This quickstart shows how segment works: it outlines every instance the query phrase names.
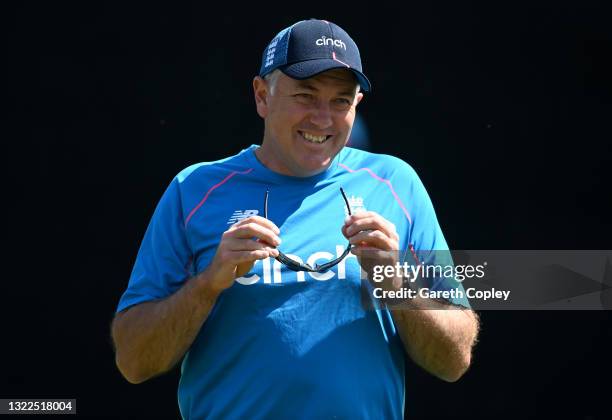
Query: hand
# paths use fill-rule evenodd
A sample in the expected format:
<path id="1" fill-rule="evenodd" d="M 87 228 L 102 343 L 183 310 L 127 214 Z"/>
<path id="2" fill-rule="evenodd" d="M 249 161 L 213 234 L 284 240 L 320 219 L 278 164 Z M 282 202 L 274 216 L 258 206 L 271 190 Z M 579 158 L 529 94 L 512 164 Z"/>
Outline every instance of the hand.
<path id="1" fill-rule="evenodd" d="M 343 234 L 353 246 L 351 253 L 357 256 L 358 261 L 363 270 L 368 274 L 368 279 L 373 279 L 373 274 L 374 266 L 379 265 L 390 265 L 395 266 L 398 261 L 399 239 L 395 225 L 377 213 L 370 211 L 356 213 L 346 218 L 342 231 Z M 377 285 L 386 289 L 397 288 L 401 287 L 402 278 L 395 278 Z"/>
<path id="2" fill-rule="evenodd" d="M 220 292 L 230 287 L 236 278 L 242 276 L 251 270 L 256 260 L 261 260 L 271 257 L 278 257 L 278 251 L 275 247 L 279 245 L 281 241 L 278 235 L 280 231 L 274 223 L 260 216 L 251 216 L 233 225 L 223 234 L 215 255 L 206 272 L 210 287 Z"/>

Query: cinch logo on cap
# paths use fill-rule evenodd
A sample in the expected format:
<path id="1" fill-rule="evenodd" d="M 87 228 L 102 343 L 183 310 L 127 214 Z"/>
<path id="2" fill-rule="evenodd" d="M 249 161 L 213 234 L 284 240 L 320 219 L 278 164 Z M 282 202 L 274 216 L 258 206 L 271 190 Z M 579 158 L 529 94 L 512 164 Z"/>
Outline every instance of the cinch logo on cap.
<path id="1" fill-rule="evenodd" d="M 328 70 L 345 67 L 351 70 L 355 75 L 362 90 L 371 92 L 371 84 L 363 72 L 358 47 L 349 35 L 340 27 L 334 23 L 322 20 L 312 19 L 297 22 L 279 32 L 263 51 L 259 75 L 263 77 L 279 68 L 283 73 L 291 78 L 299 80 L 307 79 Z"/>
<path id="2" fill-rule="evenodd" d="M 335 46 L 344 48 L 346 51 L 346 46 L 344 42 L 338 39 L 326 38 L 328 37 L 323 36 L 322 37 L 316 40 L 316 45 L 320 46 L 327 45 L 333 45 Z"/>

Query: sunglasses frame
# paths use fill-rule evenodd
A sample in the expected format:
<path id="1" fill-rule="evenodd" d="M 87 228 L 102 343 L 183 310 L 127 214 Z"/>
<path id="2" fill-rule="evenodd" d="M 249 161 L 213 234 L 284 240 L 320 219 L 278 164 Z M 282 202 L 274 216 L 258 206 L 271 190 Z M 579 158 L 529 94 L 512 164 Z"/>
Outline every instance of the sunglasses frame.
<path id="1" fill-rule="evenodd" d="M 348 255 L 351 250 L 352 246 L 349 241 L 348 246 L 342 254 L 337 258 L 321 265 L 315 263 L 314 267 L 306 263 L 301 263 L 290 258 L 279 250 L 279 254 L 275 259 L 292 271 L 297 271 L 316 272 L 320 273 L 326 271 L 339 263 Z M 264 201 L 264 218 L 268 219 L 268 204 L 269 190 L 266 190 Z M 340 188 L 341 193 L 346 205 L 349 216 L 352 214 L 349 202 L 343 189 Z"/>

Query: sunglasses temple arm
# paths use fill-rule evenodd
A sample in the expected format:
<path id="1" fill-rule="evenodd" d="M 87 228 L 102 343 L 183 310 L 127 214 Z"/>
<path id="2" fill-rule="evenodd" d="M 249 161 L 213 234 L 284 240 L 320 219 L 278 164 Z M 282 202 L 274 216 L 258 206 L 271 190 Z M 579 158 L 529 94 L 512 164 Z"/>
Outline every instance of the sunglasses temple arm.
<path id="1" fill-rule="evenodd" d="M 268 219 L 268 200 L 269 190 L 266 190 L 265 196 L 264 199 L 264 218 Z"/>
<path id="2" fill-rule="evenodd" d="M 349 216 L 352 215 L 351 210 L 351 208 L 345 193 L 342 187 L 340 187 L 340 189 L 341 193 L 346 205 Z"/>
<path id="3" fill-rule="evenodd" d="M 313 269 L 314 272 L 324 271 L 336 265 L 344 259 L 352 249 L 352 245 L 349 243 L 347 248 L 345 250 L 342 255 L 335 260 L 329 262 L 321 265 L 322 266 L 316 265 Z M 346 205 L 349 216 L 352 215 L 351 208 L 345 193 L 342 187 L 340 187 L 341 193 Z"/>
<path id="4" fill-rule="evenodd" d="M 351 250 L 353 246 L 349 243 L 347 247 L 343 253 L 336 259 L 328 262 L 321 265 L 316 264 L 312 271 L 317 272 L 325 271 L 330 268 L 340 263 L 348 254 Z"/>

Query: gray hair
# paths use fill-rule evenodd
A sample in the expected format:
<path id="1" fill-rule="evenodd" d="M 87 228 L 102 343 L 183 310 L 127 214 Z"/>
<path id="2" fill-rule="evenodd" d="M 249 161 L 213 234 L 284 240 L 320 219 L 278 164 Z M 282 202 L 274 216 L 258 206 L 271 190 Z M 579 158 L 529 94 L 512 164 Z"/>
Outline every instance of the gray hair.
<path id="1" fill-rule="evenodd" d="M 264 80 L 268 83 L 270 95 L 273 96 L 275 91 L 276 83 L 281 72 L 279 69 L 275 69 L 275 70 L 268 74 L 264 76 Z"/>

